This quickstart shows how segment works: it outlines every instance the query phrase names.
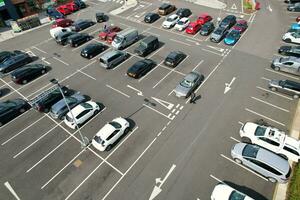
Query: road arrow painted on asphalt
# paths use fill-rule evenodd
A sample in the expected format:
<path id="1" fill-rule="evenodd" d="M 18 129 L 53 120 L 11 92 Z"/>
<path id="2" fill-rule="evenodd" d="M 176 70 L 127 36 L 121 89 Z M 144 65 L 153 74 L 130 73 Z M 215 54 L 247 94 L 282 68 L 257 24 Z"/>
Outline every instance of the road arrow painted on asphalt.
<path id="1" fill-rule="evenodd" d="M 168 102 L 154 97 L 150 97 L 153 99 L 163 106 L 170 110 L 173 108 L 174 104 Z"/>
<path id="2" fill-rule="evenodd" d="M 222 53 L 225 49 L 218 47 L 216 47 L 208 45 L 206 46 L 209 47 L 218 51 Z"/>
<path id="3" fill-rule="evenodd" d="M 155 179 L 156 185 L 155 185 L 151 194 L 149 198 L 149 200 L 153 200 L 162 190 L 161 188 L 164 183 L 170 175 L 175 168 L 176 166 L 177 165 L 173 164 L 166 175 L 163 179 L 162 181 L 161 178 L 157 178 Z M 158 183 L 158 187 L 157 185 Z"/>
<path id="4" fill-rule="evenodd" d="M 143 93 L 139 90 L 129 85 L 127 85 L 127 87 L 132 89 L 136 91 L 137 91 L 137 95 L 139 96 L 143 96 Z"/>
<path id="5" fill-rule="evenodd" d="M 224 94 L 225 94 L 231 89 L 231 85 L 232 85 L 236 78 L 237 77 L 233 77 L 230 83 L 228 84 L 229 83 L 225 83 L 225 87 Z"/>
<path id="6" fill-rule="evenodd" d="M 237 8 L 237 7 L 234 3 L 231 8 L 231 9 L 236 10 Z"/>

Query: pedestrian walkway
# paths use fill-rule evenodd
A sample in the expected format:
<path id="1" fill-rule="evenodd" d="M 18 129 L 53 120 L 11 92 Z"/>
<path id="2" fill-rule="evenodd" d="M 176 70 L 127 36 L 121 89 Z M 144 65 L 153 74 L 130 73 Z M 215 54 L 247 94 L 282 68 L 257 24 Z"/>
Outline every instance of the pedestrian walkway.
<path id="1" fill-rule="evenodd" d="M 119 8 L 116 9 L 110 12 L 110 14 L 115 15 L 117 15 L 131 8 L 135 7 L 138 3 L 138 1 L 136 0 L 126 0 L 128 1 L 124 1 L 124 5 Z"/>
<path id="2" fill-rule="evenodd" d="M 185 1 L 193 3 L 204 6 L 213 8 L 218 9 L 224 9 L 226 8 L 226 4 L 218 0 L 185 0 Z"/>

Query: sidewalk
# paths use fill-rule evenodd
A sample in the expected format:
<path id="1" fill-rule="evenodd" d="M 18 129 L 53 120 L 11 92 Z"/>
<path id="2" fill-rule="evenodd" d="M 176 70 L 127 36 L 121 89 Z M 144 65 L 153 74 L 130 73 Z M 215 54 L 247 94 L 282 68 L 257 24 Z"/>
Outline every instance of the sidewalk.
<path id="1" fill-rule="evenodd" d="M 126 0 L 128 1 L 124 3 L 124 5 L 119 8 L 116 9 L 110 12 L 110 14 L 115 15 L 117 15 L 131 8 L 136 6 L 138 4 L 138 0 Z"/>
<path id="2" fill-rule="evenodd" d="M 299 99 L 297 106 L 293 121 L 291 128 L 290 135 L 290 136 L 294 138 L 299 139 L 300 127 L 300 101 Z M 274 200 L 286 200 L 286 196 L 288 185 L 288 183 L 284 184 L 277 184 L 274 192 L 273 199 Z M 290 161 L 289 160 L 290 166 L 292 166 L 292 162 Z"/>
<path id="3" fill-rule="evenodd" d="M 224 9 L 226 8 L 226 4 L 218 0 L 185 0 L 185 1 L 193 3 L 204 6 L 217 9 Z"/>

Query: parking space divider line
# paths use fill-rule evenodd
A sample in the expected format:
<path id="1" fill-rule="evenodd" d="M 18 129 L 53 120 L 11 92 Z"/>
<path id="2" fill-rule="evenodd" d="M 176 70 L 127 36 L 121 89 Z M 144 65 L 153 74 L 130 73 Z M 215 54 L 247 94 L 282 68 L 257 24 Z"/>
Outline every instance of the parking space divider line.
<path id="1" fill-rule="evenodd" d="M 158 65 L 163 68 L 164 68 L 179 74 L 184 76 L 187 75 L 179 71 L 171 69 L 161 64 Z"/>
<path id="2" fill-rule="evenodd" d="M 224 183 L 225 185 L 225 183 L 211 174 L 210 173 L 210 177 L 221 183 Z"/>
<path id="3" fill-rule="evenodd" d="M 32 48 L 37 50 L 45 54 L 49 54 L 48 53 L 34 46 L 32 46 Z"/>
<path id="4" fill-rule="evenodd" d="M 115 91 L 123 95 L 128 98 L 130 98 L 130 96 L 124 93 L 119 90 L 118 90 L 107 84 L 105 85 L 109 88 L 110 88 Z"/>
<path id="5" fill-rule="evenodd" d="M 69 66 L 69 64 L 56 57 L 53 57 L 53 59 L 54 59 L 68 66 Z"/>
<path id="6" fill-rule="evenodd" d="M 146 74 L 137 81 L 140 82 L 145 78 L 153 71 L 158 67 L 160 66 L 160 64 L 164 61 L 160 61 L 162 62 L 158 64 Z"/>
<path id="7" fill-rule="evenodd" d="M 251 98 L 255 100 L 268 105 L 283 111 L 286 112 L 288 112 L 289 114 L 290 111 L 281 107 L 274 105 L 268 102 L 262 100 L 258 98 L 252 96 Z"/>
<path id="8" fill-rule="evenodd" d="M 284 98 L 289 100 L 293 101 L 293 98 L 287 97 L 289 96 L 282 95 L 278 93 L 272 91 L 261 87 L 260 86 L 256 86 L 256 88 L 257 88 L 264 91 L 269 92 L 276 95 Z"/>
<path id="9" fill-rule="evenodd" d="M 241 141 L 231 136 L 230 139 L 231 139 L 236 142 L 238 143 L 242 142 Z"/>
<path id="10" fill-rule="evenodd" d="M 170 118 L 171 113 L 170 112 L 168 116 L 164 114 L 159 111 L 158 111 L 155 109 L 145 104 L 142 105 L 154 111 L 167 118 L 171 120 L 172 120 L 174 119 Z"/>
<path id="11" fill-rule="evenodd" d="M 242 126 L 244 125 L 244 123 L 240 121 L 237 122 Z"/>
<path id="12" fill-rule="evenodd" d="M 272 119 L 264 115 L 258 113 L 250 109 L 246 108 L 245 109 L 245 110 L 251 113 L 259 116 L 269 120 L 278 124 L 285 127 L 285 124 L 282 123 Z"/>
<path id="13" fill-rule="evenodd" d="M 79 72 L 94 80 L 98 80 L 97 79 L 90 75 L 84 72 L 79 69 L 80 70 L 76 70 Z"/>
<path id="14" fill-rule="evenodd" d="M 297 80 L 300 80 L 299 78 L 285 74 L 271 69 L 267 68 L 265 68 L 265 70 L 270 72 L 278 74 L 283 76 Z"/>
<path id="15" fill-rule="evenodd" d="M 260 78 L 267 81 L 271 81 L 272 80 L 264 77 L 262 77 Z"/>

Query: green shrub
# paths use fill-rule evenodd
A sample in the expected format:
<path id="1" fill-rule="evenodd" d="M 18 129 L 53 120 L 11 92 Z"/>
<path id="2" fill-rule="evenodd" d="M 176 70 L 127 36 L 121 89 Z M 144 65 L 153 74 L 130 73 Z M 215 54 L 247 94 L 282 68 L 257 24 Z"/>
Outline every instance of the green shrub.
<path id="1" fill-rule="evenodd" d="M 291 178 L 288 189 L 287 196 L 287 200 L 299 200 L 300 198 L 300 164 L 298 163 L 297 163 L 294 168 L 293 172 L 293 176 Z"/>

